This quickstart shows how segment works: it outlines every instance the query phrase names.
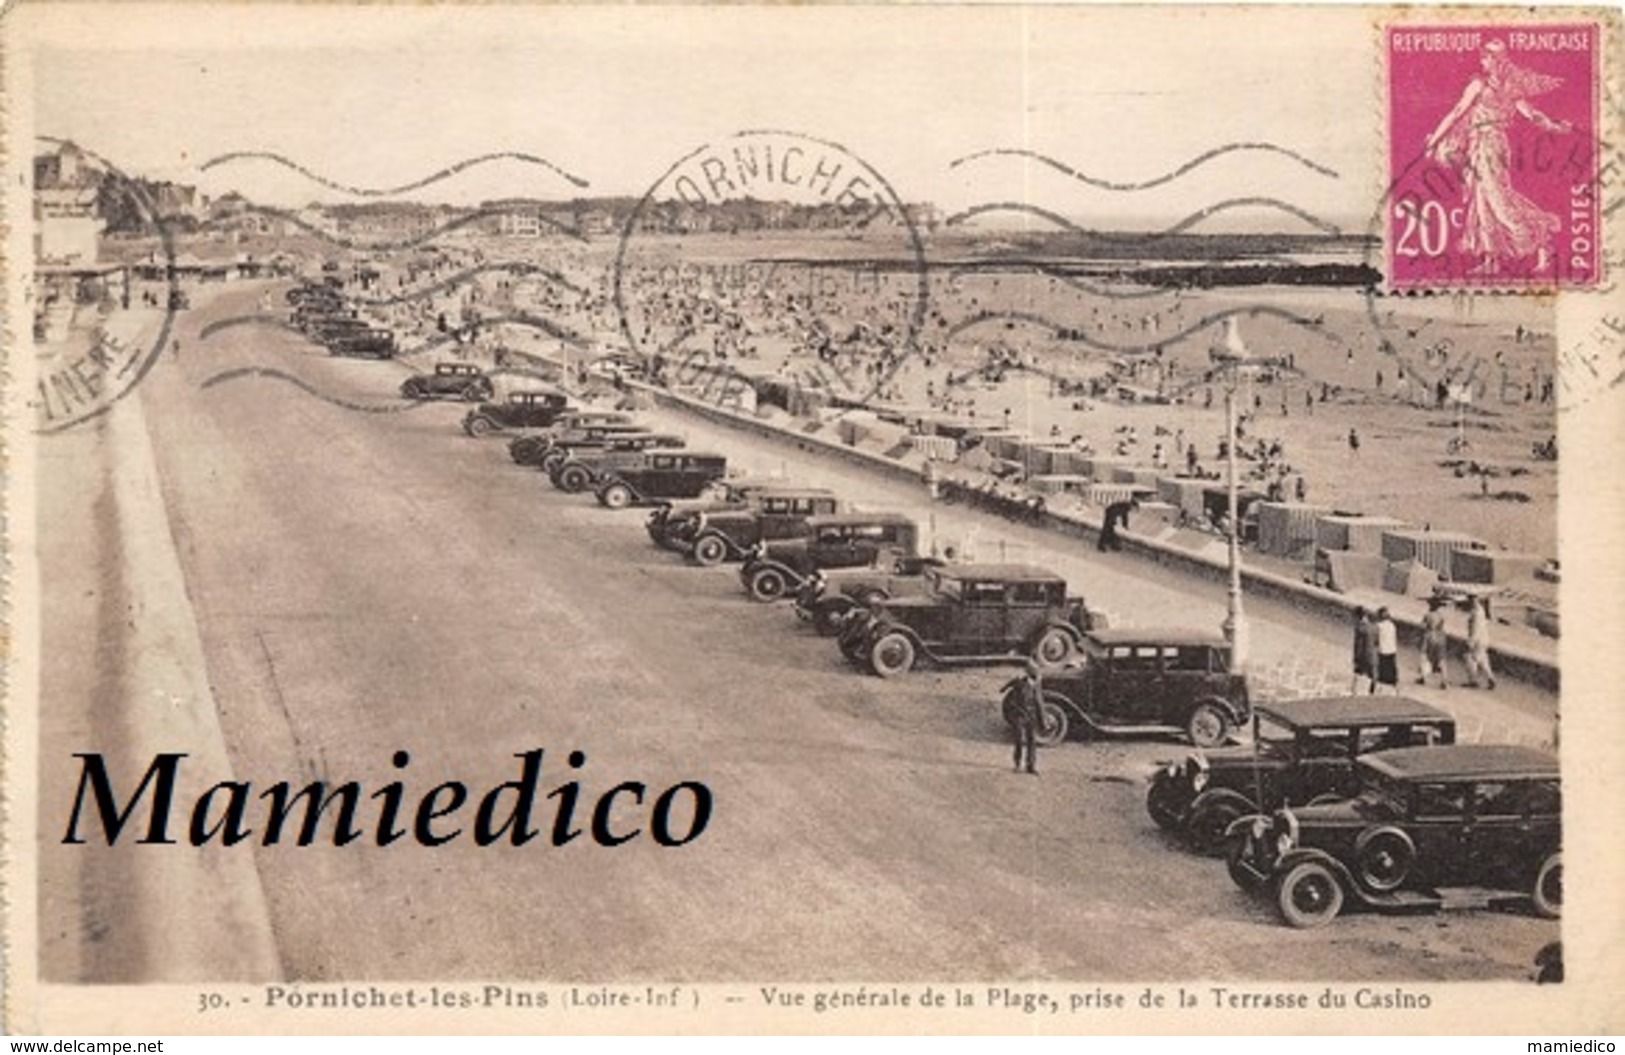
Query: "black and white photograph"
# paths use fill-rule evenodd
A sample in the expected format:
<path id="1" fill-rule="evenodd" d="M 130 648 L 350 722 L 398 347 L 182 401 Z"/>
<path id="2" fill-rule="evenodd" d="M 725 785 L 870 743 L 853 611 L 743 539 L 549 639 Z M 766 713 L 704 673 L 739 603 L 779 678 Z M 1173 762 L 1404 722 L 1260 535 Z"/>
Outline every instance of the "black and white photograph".
<path id="1" fill-rule="evenodd" d="M 4 157 L 5 1031 L 12 1033 L 1606 1033 L 1620 1029 L 1620 781 L 1625 312 L 1617 287 L 1625 197 L 1619 9 L 1486 7 L 302 5 L 35 3 L 0 16 Z"/>

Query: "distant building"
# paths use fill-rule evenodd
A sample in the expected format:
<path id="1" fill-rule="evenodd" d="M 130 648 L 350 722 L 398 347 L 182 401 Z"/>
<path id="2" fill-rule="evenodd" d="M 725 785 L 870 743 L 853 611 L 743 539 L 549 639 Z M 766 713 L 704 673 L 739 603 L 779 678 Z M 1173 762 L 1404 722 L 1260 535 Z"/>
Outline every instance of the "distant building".
<path id="1" fill-rule="evenodd" d="M 56 151 L 34 158 L 34 184 L 35 258 L 38 263 L 68 266 L 93 266 L 99 258 L 98 240 L 104 225 L 97 211 L 100 174 L 88 166 L 83 152 L 71 143 L 63 143 Z"/>

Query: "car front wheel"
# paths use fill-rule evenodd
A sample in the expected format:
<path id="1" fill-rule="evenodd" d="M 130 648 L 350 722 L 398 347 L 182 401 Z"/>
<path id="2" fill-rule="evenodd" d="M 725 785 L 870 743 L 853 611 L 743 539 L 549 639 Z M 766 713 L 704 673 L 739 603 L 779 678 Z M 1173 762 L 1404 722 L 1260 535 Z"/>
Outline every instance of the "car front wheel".
<path id="1" fill-rule="evenodd" d="M 1061 744 L 1067 739 L 1070 725 L 1068 714 L 1062 706 L 1051 699 L 1046 698 L 1041 701 L 1039 711 L 1039 724 L 1035 734 L 1035 742 L 1040 746 L 1051 747 Z"/>
<path id="2" fill-rule="evenodd" d="M 1320 927 L 1330 923 L 1340 913 L 1344 896 L 1342 888 L 1335 874 L 1323 864 L 1315 861 L 1304 861 L 1290 868 L 1280 879 L 1276 888 L 1277 909 L 1285 922 L 1294 927 L 1304 929 Z"/>
<path id="3" fill-rule="evenodd" d="M 915 652 L 913 644 L 906 635 L 898 632 L 891 632 L 882 635 L 871 644 L 868 654 L 871 667 L 876 674 L 884 678 L 898 677 L 908 672 L 914 664 Z"/>
<path id="4" fill-rule="evenodd" d="M 401 392 L 404 398 L 413 399 L 421 399 L 425 397 L 425 393 L 423 383 L 414 378 L 408 380 L 403 384 Z"/>
<path id="5" fill-rule="evenodd" d="M 783 574 L 774 568 L 762 568 L 755 572 L 750 578 L 750 595 L 753 600 L 764 603 L 776 601 L 785 595 L 788 584 Z"/>
<path id="6" fill-rule="evenodd" d="M 854 605 L 849 599 L 841 598 L 817 603 L 813 609 L 812 624 L 817 634 L 824 637 L 834 636 L 838 633 L 845 616 Z"/>
<path id="7" fill-rule="evenodd" d="M 479 384 L 471 384 L 464 388 L 461 394 L 463 399 L 468 402 L 480 402 L 486 399 L 490 392 L 483 386 Z"/>
<path id="8" fill-rule="evenodd" d="M 623 484 L 615 484 L 605 489 L 600 496 L 601 503 L 611 509 L 617 510 L 626 508 L 632 503 L 633 495 L 630 489 Z"/>
<path id="9" fill-rule="evenodd" d="M 1187 726 L 1187 734 L 1193 745 L 1202 748 L 1212 748 L 1222 746 L 1228 739 L 1230 732 L 1230 718 L 1218 705 L 1211 703 L 1203 703 L 1194 710 L 1189 719 Z"/>
<path id="10" fill-rule="evenodd" d="M 715 535 L 706 535 L 696 541 L 692 553 L 693 559 L 700 565 L 709 567 L 718 565 L 726 559 L 728 550 L 725 540 Z"/>
<path id="11" fill-rule="evenodd" d="M 1058 627 L 1050 627 L 1043 632 L 1034 644 L 1032 655 L 1040 663 L 1049 667 L 1060 667 L 1074 656 L 1076 649 L 1076 644 L 1070 634 Z"/>
<path id="12" fill-rule="evenodd" d="M 467 431 L 473 436 L 478 437 L 483 436 L 491 432 L 494 427 L 493 423 L 487 419 L 482 417 L 475 417 L 468 425 Z"/>
<path id="13" fill-rule="evenodd" d="M 1226 835 L 1231 824 L 1245 814 L 1244 804 L 1229 797 L 1218 797 L 1195 803 L 1186 826 L 1185 833 L 1192 849 L 1207 856 L 1217 856 L 1224 852 Z"/>
<path id="14" fill-rule="evenodd" d="M 1561 917 L 1562 899 L 1562 853 L 1553 853 L 1545 859 L 1535 876 L 1531 893 L 1531 901 L 1534 912 L 1543 918 L 1554 919 Z"/>
<path id="15" fill-rule="evenodd" d="M 587 470 L 578 466 L 566 466 L 556 477 L 557 484 L 560 489 L 568 493 L 578 493 L 585 489 L 590 480 Z"/>
<path id="16" fill-rule="evenodd" d="M 1160 829 L 1171 831 L 1177 829 L 1183 816 L 1187 796 L 1172 778 L 1159 774 L 1152 782 L 1147 792 L 1146 806 L 1149 816 Z"/>

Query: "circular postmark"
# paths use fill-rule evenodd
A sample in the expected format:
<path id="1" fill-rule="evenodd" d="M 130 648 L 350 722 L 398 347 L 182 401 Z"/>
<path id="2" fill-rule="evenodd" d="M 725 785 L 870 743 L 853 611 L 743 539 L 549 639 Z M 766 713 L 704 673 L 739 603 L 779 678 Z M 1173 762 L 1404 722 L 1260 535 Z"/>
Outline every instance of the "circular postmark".
<path id="1" fill-rule="evenodd" d="M 178 309 L 184 304 L 173 235 L 152 184 L 130 177 L 95 153 L 64 139 L 40 137 L 34 190 L 37 220 L 32 303 L 38 374 L 31 400 L 37 434 L 57 434 L 102 416 L 139 384 L 169 345 Z M 144 261 L 103 262 L 100 257 L 102 226 L 111 223 L 155 232 L 157 246 Z M 158 318 L 142 320 L 130 314 L 138 275 L 160 279 L 159 291 L 143 291 Z M 88 324 L 80 317 L 94 314 L 96 321 Z"/>
<path id="2" fill-rule="evenodd" d="M 930 286 L 924 247 L 910 207 L 874 167 L 836 142 L 793 132 L 751 129 L 694 149 L 667 168 L 637 203 L 625 223 L 613 265 L 612 288 L 616 320 L 628 348 L 646 360 L 656 378 L 723 405 L 745 394 L 795 410 L 812 402 L 855 407 L 880 396 L 916 348 L 928 308 Z"/>

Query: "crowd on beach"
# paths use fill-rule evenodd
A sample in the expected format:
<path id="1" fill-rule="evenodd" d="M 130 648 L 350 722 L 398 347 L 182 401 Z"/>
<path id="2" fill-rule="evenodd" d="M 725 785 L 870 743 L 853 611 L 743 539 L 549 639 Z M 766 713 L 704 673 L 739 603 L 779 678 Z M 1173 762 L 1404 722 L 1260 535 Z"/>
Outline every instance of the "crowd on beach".
<path id="1" fill-rule="evenodd" d="M 1228 387 L 1235 385 L 1237 452 L 1245 485 L 1277 500 L 1348 502 L 1361 458 L 1387 458 L 1378 424 L 1408 411 L 1418 428 L 1441 410 L 1459 416 L 1550 409 L 1554 397 L 1549 333 L 1537 326 L 1409 318 L 1403 305 L 1372 318 L 1356 298 L 1330 291 L 1315 309 L 1238 317 L 1254 365 L 1238 383 L 1211 354 L 1227 337 L 1222 319 L 1239 294 L 1082 285 L 1063 276 L 991 270 L 934 273 L 925 283 L 909 269 L 795 262 L 712 264 L 675 242 L 641 258 L 617 262 L 576 247 L 558 248 L 502 269 L 500 247 L 437 248 L 385 273 L 373 295 L 408 349 L 417 341 L 469 354 L 481 348 L 512 347 L 572 363 L 609 350 L 644 357 L 668 383 L 681 383 L 677 364 L 729 370 L 803 389 L 990 428 L 1001 427 L 1184 475 L 1218 478 L 1229 450 L 1222 414 Z M 1475 458 L 1483 497 L 1496 467 L 1459 431 L 1459 453 Z M 1326 453 L 1335 432 L 1346 456 L 1331 462 Z M 469 282 L 447 284 L 460 273 L 485 268 Z M 420 298 L 410 292 L 438 285 L 444 288 Z"/>

